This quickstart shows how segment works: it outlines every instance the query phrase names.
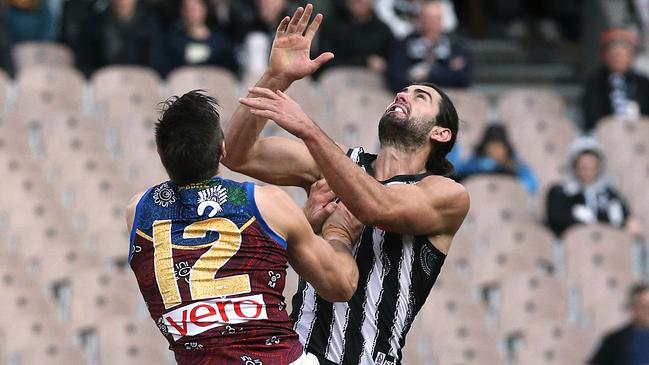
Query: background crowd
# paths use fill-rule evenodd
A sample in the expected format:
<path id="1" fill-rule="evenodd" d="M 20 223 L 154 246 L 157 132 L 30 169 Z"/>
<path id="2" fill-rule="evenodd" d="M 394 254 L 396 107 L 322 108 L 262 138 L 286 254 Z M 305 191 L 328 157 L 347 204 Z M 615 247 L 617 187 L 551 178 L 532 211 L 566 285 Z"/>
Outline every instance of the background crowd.
<path id="1" fill-rule="evenodd" d="M 449 90 L 467 130 L 450 155 L 456 169 L 453 178 L 478 190 L 477 177 L 509 178 L 525 195 L 538 214 L 531 232 L 543 225 L 553 236 L 553 242 L 565 251 L 580 227 L 611 228 L 628 238 L 640 251 L 632 257 L 641 263 L 633 281 L 647 277 L 646 239 L 649 232 L 649 215 L 641 195 L 649 178 L 648 145 L 642 143 L 649 115 L 649 0 L 554 1 L 390 0 L 314 0 L 315 9 L 326 16 L 311 53 L 333 52 L 336 57 L 313 76 L 314 89 L 334 69 L 361 69 L 377 78 L 383 92 L 398 91 L 412 82 L 432 82 Z M 21 65 L 15 49 L 31 42 L 50 42 L 64 45 L 73 56 L 73 65 L 88 81 L 110 66 L 140 66 L 153 71 L 163 84 L 175 70 L 188 66 L 215 66 L 232 76 L 232 85 L 247 85 L 264 70 L 277 23 L 307 1 L 279 0 L 0 0 L 0 67 L 14 80 L 31 71 Z M 645 284 L 627 285 L 615 295 L 632 309 L 631 322 L 604 339 L 591 344 L 592 364 L 649 364 L 648 290 Z M 520 49 L 528 63 L 545 66 L 546 61 L 569 66 L 569 75 L 552 83 L 536 83 L 535 67 L 526 68 L 502 88 L 496 68 L 485 68 L 502 48 L 515 56 Z M 556 89 L 550 96 L 533 93 L 535 100 L 507 98 L 509 89 L 534 88 Z M 477 211 L 477 217 L 469 218 L 467 232 L 494 237 L 493 228 L 470 222 L 491 213 Z M 334 92 L 322 83 L 322 109 L 337 109 Z M 471 101 L 482 92 L 497 103 L 492 109 L 482 96 L 477 104 Z M 472 204 L 479 208 L 481 195 L 472 193 Z M 486 289 L 482 294 L 489 306 L 494 305 Z M 467 259 L 465 249 L 459 248 L 459 257 Z M 571 93 L 568 85 L 576 85 L 577 93 Z M 473 118 L 479 108 L 485 108 L 479 117 Z M 555 115 L 553 99 L 560 104 Z M 506 345 L 515 352 L 515 341 Z M 513 196 L 503 196 L 497 205 Z M 500 265 L 507 265 L 494 253 Z"/>

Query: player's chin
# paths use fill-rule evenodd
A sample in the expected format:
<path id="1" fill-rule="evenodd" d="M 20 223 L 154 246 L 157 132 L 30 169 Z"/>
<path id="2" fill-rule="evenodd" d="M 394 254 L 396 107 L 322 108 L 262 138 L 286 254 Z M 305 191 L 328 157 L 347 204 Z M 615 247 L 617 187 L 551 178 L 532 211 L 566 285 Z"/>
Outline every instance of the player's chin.
<path id="1" fill-rule="evenodd" d="M 392 122 L 397 122 L 397 123 L 406 121 L 408 119 L 408 115 L 406 113 L 394 111 L 386 111 L 382 117 L 382 119 L 388 120 Z"/>

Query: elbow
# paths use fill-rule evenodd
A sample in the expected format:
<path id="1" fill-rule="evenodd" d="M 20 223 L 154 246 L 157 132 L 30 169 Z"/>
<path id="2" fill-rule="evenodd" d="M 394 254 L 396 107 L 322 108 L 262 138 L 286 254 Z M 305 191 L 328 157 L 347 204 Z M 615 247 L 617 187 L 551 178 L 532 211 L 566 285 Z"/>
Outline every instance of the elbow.
<path id="1" fill-rule="evenodd" d="M 324 299 L 330 302 L 345 302 L 350 301 L 357 289 L 359 275 L 357 267 L 354 260 L 353 267 L 344 277 L 339 278 L 329 286 L 318 292 L 319 295 Z"/>
<path id="2" fill-rule="evenodd" d="M 357 212 L 352 212 L 359 221 L 365 225 L 370 226 L 381 226 L 383 222 L 390 221 L 390 217 L 392 217 L 393 206 L 389 204 L 384 204 L 378 202 L 374 203 L 370 203 L 359 208 Z"/>

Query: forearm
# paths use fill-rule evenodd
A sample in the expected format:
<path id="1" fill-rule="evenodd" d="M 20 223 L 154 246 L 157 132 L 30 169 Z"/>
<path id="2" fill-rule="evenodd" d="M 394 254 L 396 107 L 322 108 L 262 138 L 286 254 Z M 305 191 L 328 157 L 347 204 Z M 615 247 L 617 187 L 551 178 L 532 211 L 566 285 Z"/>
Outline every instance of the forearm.
<path id="1" fill-rule="evenodd" d="M 306 145 L 319 167 L 321 172 L 334 192 L 352 214 L 365 224 L 371 224 L 370 217 L 374 217 L 376 212 L 381 210 L 382 202 L 389 201 L 389 193 L 386 187 L 382 185 L 358 167 L 315 123 L 303 138 Z"/>
<path id="2" fill-rule="evenodd" d="M 246 163 L 252 154 L 253 149 L 260 133 L 263 129 L 266 123 L 267 119 L 254 116 L 251 112 L 249 108 L 239 104 L 232 117 L 225 132 L 225 141 L 227 148 L 227 153 L 222 161 L 225 166 L 234 170 Z M 290 80 L 274 76 L 266 72 L 255 85 L 273 90 L 286 90 L 292 82 Z M 253 97 L 249 93 L 246 97 Z"/>
<path id="3" fill-rule="evenodd" d="M 329 272 L 328 279 L 322 281 L 319 286 L 319 295 L 330 301 L 346 301 L 350 300 L 357 288 L 359 274 L 357 266 L 352 253 L 352 242 L 336 237 L 325 239 L 333 250 L 331 257 L 328 261 L 329 267 Z"/>

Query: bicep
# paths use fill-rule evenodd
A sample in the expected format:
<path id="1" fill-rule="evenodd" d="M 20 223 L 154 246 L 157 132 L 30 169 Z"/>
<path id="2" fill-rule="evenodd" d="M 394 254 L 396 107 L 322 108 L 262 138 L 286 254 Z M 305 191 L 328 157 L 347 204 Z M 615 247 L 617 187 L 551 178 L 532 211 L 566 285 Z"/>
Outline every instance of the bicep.
<path id="1" fill-rule="evenodd" d="M 396 233 L 419 235 L 444 234 L 454 233 L 458 229 L 467 213 L 469 206 L 469 198 L 467 192 L 458 184 L 452 183 L 439 186 L 422 184 L 414 185 L 395 185 L 386 187 L 389 198 L 387 204 L 377 211 L 374 225 Z"/>
<path id="2" fill-rule="evenodd" d="M 271 184 L 287 186 L 298 186 L 307 188 L 320 177 L 320 171 L 315 161 L 304 144 L 298 142 L 284 137 L 269 137 L 259 139 L 253 146 L 248 159 L 242 164 L 236 167 L 236 171 Z"/>

